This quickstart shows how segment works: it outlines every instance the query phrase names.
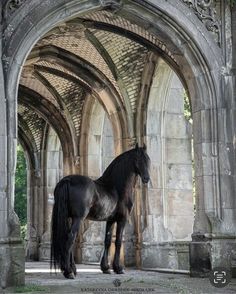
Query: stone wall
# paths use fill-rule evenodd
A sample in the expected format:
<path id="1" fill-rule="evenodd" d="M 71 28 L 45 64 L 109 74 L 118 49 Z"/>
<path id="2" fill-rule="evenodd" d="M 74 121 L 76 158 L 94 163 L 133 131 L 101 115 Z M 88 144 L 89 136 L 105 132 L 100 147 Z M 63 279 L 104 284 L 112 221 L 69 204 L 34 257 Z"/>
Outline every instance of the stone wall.
<path id="1" fill-rule="evenodd" d="M 108 115 L 113 131 L 115 155 L 127 150 L 135 142 L 146 142 L 154 165 L 151 171 L 153 179 L 148 190 L 140 186 L 136 192 L 139 206 L 135 208 L 135 238 L 137 258 L 142 243 L 143 261 L 154 261 L 153 266 L 163 265 L 173 267 L 183 267 L 177 257 L 186 253 L 186 243 L 192 230 L 191 189 L 191 159 L 189 155 L 191 128 L 184 120 L 179 95 L 182 90 L 179 82 L 163 61 L 167 63 L 180 79 L 191 100 L 192 106 L 196 193 L 196 211 L 190 251 L 190 266 L 192 275 L 205 275 L 212 267 L 223 265 L 234 269 L 235 251 L 235 225 L 236 220 L 235 195 L 235 48 L 235 6 L 231 8 L 227 1 L 195 1 L 193 5 L 188 1 L 161 0 L 137 1 L 104 0 L 68 1 L 61 0 L 55 1 L 46 0 L 22 1 L 1 0 L 0 52 L 1 56 L 0 71 L 0 175 L 0 287 L 24 283 L 24 273 L 23 246 L 20 240 L 19 223 L 14 211 L 14 173 L 16 162 L 17 122 L 19 122 L 19 136 L 24 141 L 32 166 L 29 173 L 34 204 L 30 205 L 33 222 L 32 233 L 38 243 L 47 229 L 47 195 L 45 157 L 47 128 L 52 125 L 62 145 L 64 174 L 81 172 L 82 168 L 82 159 L 92 167 L 90 176 L 97 176 L 103 166 L 100 155 L 102 141 L 100 132 L 88 137 L 91 108 L 98 100 Z M 163 70 L 159 72 L 157 81 L 153 83 L 152 69 L 156 67 L 156 60 Z M 186 209 L 179 205 L 183 199 Z M 42 207 L 42 213 L 38 213 L 38 207 Z"/>
<path id="2" fill-rule="evenodd" d="M 145 217 L 147 218 L 147 225 L 143 233 L 143 239 L 142 262 L 143 267 L 153 267 L 180 268 L 178 256 L 177 241 L 190 241 L 193 228 L 193 200 L 192 177 L 192 154 L 191 150 L 192 130 L 191 124 L 187 121 L 184 115 L 184 88 L 177 76 L 163 60 L 159 59 L 156 67 L 150 92 L 147 113 L 147 145 L 152 164 L 151 165 L 151 181 L 147 193 L 147 209 Z M 188 269 L 188 252 L 185 248 L 185 254 L 186 254 L 184 267 Z"/>

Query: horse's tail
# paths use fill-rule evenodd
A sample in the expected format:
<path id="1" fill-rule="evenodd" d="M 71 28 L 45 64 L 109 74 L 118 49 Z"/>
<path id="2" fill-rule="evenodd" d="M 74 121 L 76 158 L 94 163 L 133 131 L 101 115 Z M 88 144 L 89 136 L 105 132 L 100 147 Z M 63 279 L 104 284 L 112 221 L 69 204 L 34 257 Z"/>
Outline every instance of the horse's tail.
<path id="1" fill-rule="evenodd" d="M 62 180 L 56 185 L 54 192 L 54 203 L 52 215 L 51 238 L 51 258 L 50 262 L 51 270 L 53 266 L 55 268 L 53 269 L 60 268 L 63 272 L 65 268 L 66 256 L 67 252 L 66 247 L 67 239 L 69 230 L 68 213 L 69 189 L 70 184 L 69 180 Z"/>

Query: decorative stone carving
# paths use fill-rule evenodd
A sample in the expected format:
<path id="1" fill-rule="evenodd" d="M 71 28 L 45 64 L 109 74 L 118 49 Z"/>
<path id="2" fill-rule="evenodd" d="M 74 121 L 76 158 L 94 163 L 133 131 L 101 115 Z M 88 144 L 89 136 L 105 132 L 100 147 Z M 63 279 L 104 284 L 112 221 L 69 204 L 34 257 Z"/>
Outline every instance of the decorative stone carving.
<path id="1" fill-rule="evenodd" d="M 221 23 L 217 16 L 217 12 L 215 8 L 215 1 L 211 0 L 182 0 L 183 2 L 195 11 L 195 13 L 200 20 L 204 23 L 208 31 L 212 32 L 216 41 L 220 47 L 221 45 Z"/>
<path id="2" fill-rule="evenodd" d="M 74 162 L 75 166 L 79 166 L 80 164 L 80 156 L 75 156 L 74 158 Z"/>
<path id="3" fill-rule="evenodd" d="M 10 0 L 6 3 L 5 10 L 5 18 L 15 13 L 16 10 L 25 2 L 27 1 L 25 0 Z"/>
<path id="4" fill-rule="evenodd" d="M 102 6 L 105 7 L 110 6 L 114 11 L 115 9 L 115 11 L 120 9 L 122 5 L 122 1 L 121 0 L 117 1 L 117 0 L 116 1 L 112 0 L 100 0 Z"/>

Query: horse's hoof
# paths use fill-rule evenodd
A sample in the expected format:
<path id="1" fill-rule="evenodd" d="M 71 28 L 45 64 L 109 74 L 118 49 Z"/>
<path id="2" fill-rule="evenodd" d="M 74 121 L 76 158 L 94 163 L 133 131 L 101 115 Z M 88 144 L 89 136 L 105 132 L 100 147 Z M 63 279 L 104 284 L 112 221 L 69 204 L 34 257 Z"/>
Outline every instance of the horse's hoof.
<path id="1" fill-rule="evenodd" d="M 65 278 L 70 279 L 75 279 L 75 276 L 73 272 L 67 273 L 64 272 L 63 274 Z"/>
<path id="2" fill-rule="evenodd" d="M 111 273 L 110 269 L 106 269 L 108 270 L 102 270 L 103 272 L 103 274 L 111 274 Z"/>
<path id="3" fill-rule="evenodd" d="M 70 279 L 75 279 L 75 276 L 73 272 L 72 272 L 70 273 L 69 273 L 67 278 Z"/>
<path id="4" fill-rule="evenodd" d="M 116 268 L 113 268 L 114 272 L 117 274 L 125 274 L 125 272 L 123 268 L 123 267 L 120 266 Z"/>
<path id="5" fill-rule="evenodd" d="M 122 268 L 121 270 L 115 271 L 117 275 L 118 274 L 125 274 L 125 272 Z"/>

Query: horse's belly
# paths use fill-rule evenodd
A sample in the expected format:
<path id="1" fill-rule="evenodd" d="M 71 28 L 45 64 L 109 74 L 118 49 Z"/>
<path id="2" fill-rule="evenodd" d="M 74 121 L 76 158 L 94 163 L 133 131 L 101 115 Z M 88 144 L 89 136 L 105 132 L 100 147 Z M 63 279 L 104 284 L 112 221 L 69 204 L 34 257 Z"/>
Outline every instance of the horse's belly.
<path id="1" fill-rule="evenodd" d="M 89 213 L 87 216 L 87 219 L 100 221 L 104 221 L 106 220 L 114 214 L 116 208 L 117 202 L 116 200 L 112 199 L 107 195 L 104 195 L 96 201 L 94 203 L 92 207 L 90 208 Z"/>

